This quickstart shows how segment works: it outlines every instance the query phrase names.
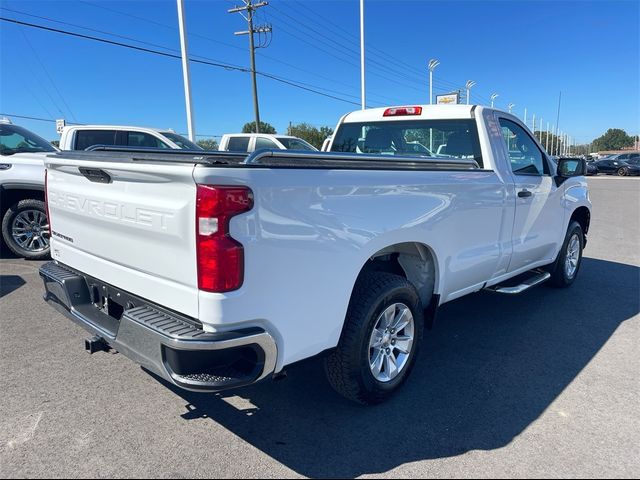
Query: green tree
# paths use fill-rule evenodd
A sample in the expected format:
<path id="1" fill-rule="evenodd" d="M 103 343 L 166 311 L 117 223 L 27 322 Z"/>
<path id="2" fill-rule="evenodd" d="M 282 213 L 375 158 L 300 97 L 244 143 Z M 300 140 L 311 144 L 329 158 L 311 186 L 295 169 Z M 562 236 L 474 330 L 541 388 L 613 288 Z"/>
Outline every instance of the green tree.
<path id="1" fill-rule="evenodd" d="M 630 136 L 623 129 L 608 129 L 606 133 L 596 139 L 592 142 L 596 151 L 617 150 L 634 146 L 634 138 Z"/>
<path id="2" fill-rule="evenodd" d="M 207 139 L 203 139 L 199 140 L 195 143 L 199 146 L 205 150 L 213 151 L 218 149 L 218 143 L 215 139 L 211 138 Z"/>
<path id="3" fill-rule="evenodd" d="M 273 134 L 277 134 L 276 130 L 273 126 L 268 123 L 260 121 L 260 133 Z M 249 122 L 244 125 L 242 129 L 242 133 L 255 133 L 255 126 L 256 122 L 255 121 Z"/>
<path id="4" fill-rule="evenodd" d="M 320 149 L 325 139 L 333 134 L 333 129 L 329 127 L 325 126 L 318 128 L 306 123 L 301 123 L 299 124 L 291 125 L 288 129 L 288 135 L 294 136 L 302 139 L 319 149 Z"/>

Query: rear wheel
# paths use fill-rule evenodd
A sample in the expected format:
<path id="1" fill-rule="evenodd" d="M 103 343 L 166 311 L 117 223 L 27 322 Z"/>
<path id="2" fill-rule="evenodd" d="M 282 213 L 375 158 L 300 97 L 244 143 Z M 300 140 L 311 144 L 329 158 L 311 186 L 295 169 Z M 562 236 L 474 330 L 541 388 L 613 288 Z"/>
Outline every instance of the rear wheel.
<path id="1" fill-rule="evenodd" d="M 329 382 L 336 391 L 350 400 L 369 405 L 380 403 L 388 398 L 399 389 L 406 380 L 412 370 L 422 338 L 424 327 L 423 308 L 418 294 L 413 285 L 401 276 L 377 272 L 362 275 L 355 288 L 349 307 L 343 332 L 338 347 L 325 359 L 325 368 Z"/>
<path id="2" fill-rule="evenodd" d="M 574 221 L 570 225 L 562 247 L 558 257 L 556 261 L 553 265 L 550 282 L 553 286 L 560 287 L 568 287 L 574 282 L 581 265 L 584 245 L 584 236 L 582 228 L 579 223 Z"/>
<path id="3" fill-rule="evenodd" d="M 25 199 L 11 206 L 4 215 L 2 223 L 2 234 L 4 242 L 12 252 L 21 257 L 34 260 L 46 259 L 49 255 L 49 227 L 44 202 L 33 199 Z"/>
<path id="4" fill-rule="evenodd" d="M 620 176 L 625 176 L 629 173 L 628 172 L 626 167 L 622 167 L 617 170 L 617 175 Z"/>

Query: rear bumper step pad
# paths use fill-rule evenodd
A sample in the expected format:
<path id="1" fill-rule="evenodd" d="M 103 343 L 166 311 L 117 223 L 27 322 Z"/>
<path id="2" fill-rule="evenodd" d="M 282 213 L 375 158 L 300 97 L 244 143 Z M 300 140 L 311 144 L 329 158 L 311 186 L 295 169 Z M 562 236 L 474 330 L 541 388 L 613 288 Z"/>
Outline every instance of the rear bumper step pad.
<path id="1" fill-rule="evenodd" d="M 253 327 L 230 332 L 213 333 L 205 332 L 198 321 L 167 310 L 75 270 L 54 261 L 41 266 L 40 273 L 45 285 L 44 299 L 60 312 L 95 336 L 102 338 L 108 345 L 176 386 L 189 390 L 202 391 L 219 391 L 254 383 L 274 373 L 277 357 L 277 346 L 272 337 L 261 328 Z"/>

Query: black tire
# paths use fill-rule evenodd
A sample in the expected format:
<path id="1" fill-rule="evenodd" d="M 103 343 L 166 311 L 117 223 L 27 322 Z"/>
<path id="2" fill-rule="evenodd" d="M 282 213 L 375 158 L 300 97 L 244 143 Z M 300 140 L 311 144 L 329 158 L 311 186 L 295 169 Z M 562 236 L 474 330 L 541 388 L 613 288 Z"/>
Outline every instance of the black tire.
<path id="1" fill-rule="evenodd" d="M 325 360 L 325 371 L 330 384 L 340 394 L 348 399 L 364 405 L 373 405 L 385 401 L 402 386 L 410 374 L 415 363 L 424 332 L 424 318 L 423 309 L 418 293 L 412 284 L 401 276 L 380 272 L 362 274 L 354 289 L 348 309 L 342 334 L 338 346 Z M 384 383 L 376 379 L 370 368 L 370 339 L 379 317 L 389 307 L 397 303 L 405 304 L 412 313 L 414 321 L 414 342 L 405 365 L 393 380 Z"/>
<path id="2" fill-rule="evenodd" d="M 622 167 L 618 169 L 616 173 L 617 173 L 618 176 L 627 176 L 628 172 L 626 167 Z"/>
<path id="3" fill-rule="evenodd" d="M 566 236 L 556 262 L 552 265 L 552 269 L 550 270 L 551 276 L 549 283 L 553 286 L 559 288 L 565 288 L 571 286 L 577 277 L 582 261 L 582 257 L 584 245 L 584 234 L 581 226 L 578 222 L 574 221 L 569 226 Z M 576 267 L 572 275 L 568 273 L 566 265 L 567 257 L 569 249 L 569 245 L 575 234 L 579 242 L 579 255 Z"/>
<path id="4" fill-rule="evenodd" d="M 29 249 L 22 246 L 13 238 L 12 232 L 14 221 L 18 215 L 24 212 L 34 211 L 39 212 L 46 216 L 46 209 L 43 201 L 34 199 L 25 199 L 11 206 L 6 212 L 2 221 L 2 235 L 5 245 L 15 254 L 20 257 L 32 260 L 40 260 L 48 258 L 50 251 L 48 241 L 48 232 L 45 233 L 47 239 L 46 248 Z"/>

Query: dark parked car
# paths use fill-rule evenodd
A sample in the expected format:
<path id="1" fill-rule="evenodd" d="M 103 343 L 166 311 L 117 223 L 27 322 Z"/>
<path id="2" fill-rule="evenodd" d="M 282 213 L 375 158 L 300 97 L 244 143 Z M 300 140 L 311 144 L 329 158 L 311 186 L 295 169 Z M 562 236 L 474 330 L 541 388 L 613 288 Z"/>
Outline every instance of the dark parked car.
<path id="1" fill-rule="evenodd" d="M 616 157 L 596 161 L 595 164 L 599 173 L 612 174 L 616 174 L 620 176 L 635 175 L 640 175 L 640 165 L 635 165 L 626 161 L 616 159 Z"/>
<path id="2" fill-rule="evenodd" d="M 587 176 L 597 175 L 599 172 L 595 161 L 593 161 L 587 163 Z"/>
<path id="3" fill-rule="evenodd" d="M 639 158 L 640 158 L 640 152 L 630 152 L 628 153 L 623 153 L 610 155 L 610 156 L 606 158 L 609 160 L 613 160 L 622 161 L 626 162 L 632 159 Z"/>

